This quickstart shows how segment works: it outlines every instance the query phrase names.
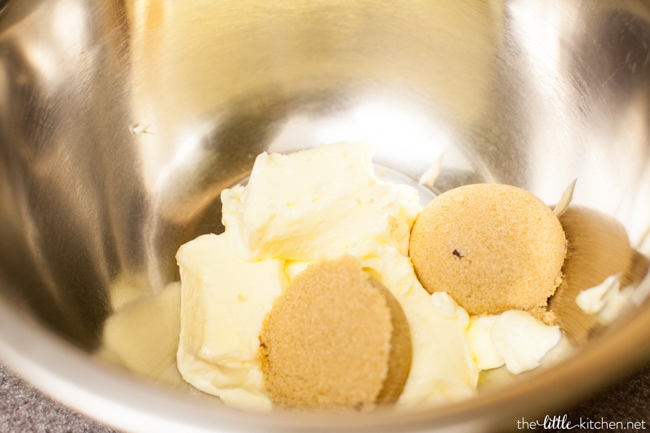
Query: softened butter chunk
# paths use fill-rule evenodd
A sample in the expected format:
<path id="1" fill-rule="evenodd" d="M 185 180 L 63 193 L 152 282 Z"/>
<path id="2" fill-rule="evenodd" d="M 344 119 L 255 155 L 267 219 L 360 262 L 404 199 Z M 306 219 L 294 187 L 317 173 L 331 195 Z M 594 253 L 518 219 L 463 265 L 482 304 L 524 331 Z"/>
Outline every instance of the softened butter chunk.
<path id="1" fill-rule="evenodd" d="M 527 312 L 518 310 L 510 310 L 498 315 L 477 316 L 472 317 L 468 335 L 477 366 L 482 369 L 496 368 L 505 364 L 506 368 L 513 374 L 519 374 L 537 368 L 546 354 L 562 340 L 562 332 L 558 326 L 547 325 L 534 317 Z"/>
<path id="2" fill-rule="evenodd" d="M 180 305 L 180 286 L 178 282 L 171 283 L 158 295 L 142 295 L 146 292 L 138 285 L 127 286 L 124 281 L 140 282 L 140 278 L 126 279 L 121 279 L 112 287 L 117 291 L 122 291 L 119 295 L 121 299 L 136 298 L 130 302 L 126 302 L 109 317 L 105 323 L 103 331 L 103 344 L 99 354 L 102 358 L 108 359 L 135 373 L 177 389 L 190 389 L 189 385 L 180 376 L 176 366 L 176 354 L 179 341 L 180 319 L 179 315 Z"/>
<path id="3" fill-rule="evenodd" d="M 226 234 L 238 255 L 249 260 L 271 258 L 307 261 L 345 254 L 355 245 L 369 243 L 393 245 L 406 256 L 410 229 L 420 210 L 417 192 L 414 188 L 381 181 L 374 176 L 370 147 L 362 143 L 335 143 L 286 155 L 263 153 L 257 157 L 247 186 L 238 186 L 222 191 L 223 221 L 227 229 Z"/>
<path id="4" fill-rule="evenodd" d="M 274 259 L 255 261 L 244 261 L 234 253 L 223 235 L 203 235 L 185 244 L 178 250 L 177 257 L 182 281 L 180 342 L 177 355 L 178 368 L 185 380 L 200 390 L 217 396 L 230 406 L 259 411 L 270 411 L 271 403 L 264 389 L 260 362 L 258 356 L 259 342 L 258 338 L 264 318 L 285 284 L 282 262 Z"/>
<path id="5" fill-rule="evenodd" d="M 624 309 L 630 306 L 633 290 L 632 286 L 621 289 L 621 275 L 617 274 L 607 278 L 600 284 L 594 287 L 581 291 L 576 297 L 576 303 L 586 314 L 595 315 L 596 320 L 604 324 L 608 324 L 614 321 L 618 317 Z"/>

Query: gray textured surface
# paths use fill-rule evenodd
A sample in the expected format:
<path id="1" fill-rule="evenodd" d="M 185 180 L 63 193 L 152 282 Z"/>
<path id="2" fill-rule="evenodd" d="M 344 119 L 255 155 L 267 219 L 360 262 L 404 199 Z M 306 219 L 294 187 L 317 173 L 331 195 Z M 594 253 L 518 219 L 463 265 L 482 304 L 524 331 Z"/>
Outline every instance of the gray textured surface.
<path id="1" fill-rule="evenodd" d="M 50 399 L 0 364 L 0 433 L 26 433 L 30 432 L 47 433 L 120 433 L 88 418 Z M 627 379 L 563 412 L 571 422 L 577 423 L 581 417 L 585 419 L 615 421 L 645 421 L 646 431 L 650 431 L 650 364 Z M 554 432 L 567 431 L 566 429 L 538 429 L 538 431 Z M 577 428 L 569 431 L 576 432 L 596 431 Z"/>
<path id="2" fill-rule="evenodd" d="M 116 431 L 100 424 L 82 415 L 47 397 L 13 373 L 0 363 L 0 432 L 5 433 L 92 433 L 117 433 Z"/>

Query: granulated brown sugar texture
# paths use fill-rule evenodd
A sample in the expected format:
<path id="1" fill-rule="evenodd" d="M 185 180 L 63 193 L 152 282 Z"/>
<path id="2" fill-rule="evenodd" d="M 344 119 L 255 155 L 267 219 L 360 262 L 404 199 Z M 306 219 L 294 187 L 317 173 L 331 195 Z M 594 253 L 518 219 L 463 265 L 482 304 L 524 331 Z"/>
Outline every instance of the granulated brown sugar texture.
<path id="1" fill-rule="evenodd" d="M 398 302 L 384 286 L 363 271 L 358 260 L 348 256 L 336 260 L 319 262 L 310 266 L 293 280 L 290 285 L 276 300 L 265 321 L 260 335 L 262 366 L 266 387 L 275 408 L 314 410 L 369 410 L 380 404 L 392 403 L 399 397 L 409 372 L 411 361 L 411 337 L 406 318 Z"/>
<path id="2" fill-rule="evenodd" d="M 525 310 L 540 318 L 547 317 L 548 298 L 553 295 L 562 280 L 561 270 L 566 256 L 567 243 L 562 226 L 550 208 L 536 196 L 521 188 L 502 184 L 474 184 L 456 188 L 442 194 L 428 204 L 414 223 L 410 241 L 410 256 L 419 280 L 429 292 L 445 291 L 472 315 L 497 314 L 512 309 Z"/>
<path id="3" fill-rule="evenodd" d="M 584 312 L 576 303 L 576 297 L 581 291 L 600 285 L 607 277 L 618 274 L 622 275 L 621 286 L 625 287 L 636 282 L 645 275 L 642 271 L 639 275 L 635 275 L 635 250 L 631 247 L 626 230 L 619 222 L 603 213 L 584 207 L 570 206 L 560 218 L 568 241 L 568 250 L 563 269 L 564 279 L 549 303 L 549 308 L 556 316 L 558 325 L 562 327 L 571 341 L 577 344 L 586 342 L 592 333 L 600 327 L 596 316 Z"/>

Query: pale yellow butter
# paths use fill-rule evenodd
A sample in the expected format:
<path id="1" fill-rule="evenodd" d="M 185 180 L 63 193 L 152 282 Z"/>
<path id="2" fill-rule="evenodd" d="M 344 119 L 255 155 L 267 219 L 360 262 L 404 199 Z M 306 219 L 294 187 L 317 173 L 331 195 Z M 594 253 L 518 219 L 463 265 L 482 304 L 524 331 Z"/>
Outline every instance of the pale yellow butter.
<path id="1" fill-rule="evenodd" d="M 418 195 L 414 188 L 381 181 L 374 176 L 370 147 L 362 143 L 335 143 L 286 155 L 261 153 L 257 158 L 248 184 L 222 191 L 223 223 L 228 229 L 226 235 L 240 257 L 250 260 L 273 258 L 302 261 L 317 260 L 327 256 L 344 254 L 359 244 L 393 245 L 406 255 L 408 250 L 408 236 L 411 226 L 420 210 Z"/>
<path id="2" fill-rule="evenodd" d="M 510 310 L 498 315 L 478 316 L 472 317 L 468 335 L 473 354 L 477 367 L 483 369 L 497 368 L 504 365 L 512 374 L 519 374 L 538 367 L 548 352 L 559 344 L 562 338 L 562 332 L 558 326 L 547 325 L 526 312 L 518 310 Z"/>
<path id="3" fill-rule="evenodd" d="M 316 261 L 350 255 L 359 259 L 364 271 L 383 283 L 394 295 L 404 310 L 411 332 L 413 353 L 410 373 L 396 407 L 401 408 L 427 407 L 472 396 L 476 391 L 480 370 L 506 364 L 511 371 L 522 371 L 533 367 L 556 342 L 560 330 L 543 328 L 517 313 L 495 316 L 489 324 L 470 319 L 466 311 L 444 292 L 429 294 L 418 281 L 408 255 L 410 228 L 421 210 L 417 191 L 412 187 L 379 181 L 374 174 L 369 146 L 362 143 L 336 143 L 286 155 L 262 153 L 256 160 L 249 183 L 222 191 L 224 234 L 202 236 L 184 245 L 177 254 L 182 280 L 181 338 L 178 353 L 178 367 L 186 380 L 203 391 L 219 396 L 229 405 L 245 409 L 268 410 L 272 407 L 265 391 L 259 360 L 259 334 L 264 319 L 275 299 L 292 279 Z"/>
<path id="4" fill-rule="evenodd" d="M 254 410 L 269 410 L 271 405 L 263 386 L 261 369 L 258 357 L 259 343 L 258 337 L 264 317 L 270 309 L 275 298 L 281 291 L 285 283 L 282 262 L 274 259 L 258 261 L 244 261 L 233 252 L 224 236 L 204 235 L 182 246 L 177 253 L 182 282 L 180 342 L 177 355 L 178 368 L 184 379 L 200 390 L 217 396 L 231 406 Z"/>

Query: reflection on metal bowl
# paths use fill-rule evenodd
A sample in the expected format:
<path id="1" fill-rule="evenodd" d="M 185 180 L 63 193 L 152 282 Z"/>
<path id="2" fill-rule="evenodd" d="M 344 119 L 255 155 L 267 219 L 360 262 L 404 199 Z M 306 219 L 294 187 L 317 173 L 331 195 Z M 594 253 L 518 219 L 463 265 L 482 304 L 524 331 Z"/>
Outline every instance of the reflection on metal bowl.
<path id="1" fill-rule="evenodd" d="M 132 431 L 232 431 L 248 429 L 288 431 L 322 427 L 394 431 L 492 429 L 513 425 L 513 419 L 546 413 L 611 382 L 650 358 L 647 258 L 650 247 L 650 2 L 609 0 L 603 2 L 508 0 L 419 1 L 399 4 L 385 1 L 291 1 L 191 2 L 59 0 L 0 1 L 0 330 L 0 356 L 14 369 L 57 398 L 105 422 Z M 376 162 L 401 179 L 418 179 L 445 153 L 435 193 L 468 183 L 499 182 L 522 186 L 550 204 L 557 200 L 566 185 L 579 178 L 573 203 L 613 217 L 625 227 L 640 267 L 634 307 L 557 366 L 458 403 L 415 413 L 379 413 L 369 417 L 263 415 L 243 414 L 196 395 L 130 375 L 98 358 L 105 326 L 114 309 L 136 296 L 158 293 L 178 278 L 174 254 L 180 245 L 202 233 L 221 232 L 219 191 L 245 179 L 260 151 L 287 152 L 336 141 L 361 139 L 373 142 Z"/>

